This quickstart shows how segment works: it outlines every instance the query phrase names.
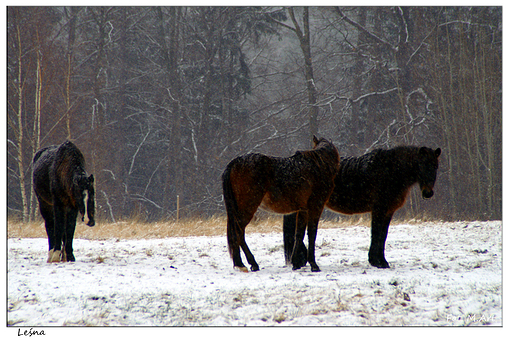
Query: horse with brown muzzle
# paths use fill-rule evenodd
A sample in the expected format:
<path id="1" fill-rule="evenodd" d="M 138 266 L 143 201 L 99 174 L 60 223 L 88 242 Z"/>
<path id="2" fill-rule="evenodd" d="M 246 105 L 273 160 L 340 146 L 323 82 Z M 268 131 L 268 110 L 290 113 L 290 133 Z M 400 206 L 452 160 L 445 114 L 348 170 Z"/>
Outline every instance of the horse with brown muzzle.
<path id="1" fill-rule="evenodd" d="M 434 150 L 426 147 L 400 146 L 389 150 L 377 149 L 359 157 L 346 157 L 341 159 L 339 172 L 335 179 L 335 186 L 325 206 L 330 210 L 344 214 L 372 213 L 371 230 L 371 243 L 369 253 L 369 263 L 373 266 L 380 268 L 390 268 L 384 256 L 384 250 L 390 222 L 394 213 L 403 206 L 411 188 L 415 183 L 419 184 L 424 200 L 433 197 L 438 165 L 438 159 L 441 153 L 441 148 Z M 296 213 L 284 216 L 283 231 L 285 254 L 286 262 L 303 266 L 307 262 L 305 248 L 303 243 L 298 247 L 294 247 L 295 237 L 295 231 L 298 217 Z M 292 254 L 292 249 L 299 249 L 298 254 Z"/>

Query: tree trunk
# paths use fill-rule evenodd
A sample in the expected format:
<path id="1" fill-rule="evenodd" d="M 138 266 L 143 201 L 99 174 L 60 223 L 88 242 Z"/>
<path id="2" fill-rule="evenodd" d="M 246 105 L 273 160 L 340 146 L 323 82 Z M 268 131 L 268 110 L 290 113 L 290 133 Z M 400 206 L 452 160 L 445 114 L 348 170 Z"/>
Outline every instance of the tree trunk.
<path id="1" fill-rule="evenodd" d="M 296 19 L 293 8 L 292 7 L 288 9 L 292 21 L 295 27 L 295 32 L 299 40 L 304 59 L 304 72 L 308 97 L 309 113 L 309 142 L 311 145 L 312 137 L 313 135 L 317 135 L 318 129 L 318 121 L 317 119 L 319 110 L 317 105 L 316 105 L 318 97 L 318 91 L 315 84 L 315 77 L 314 79 L 310 41 L 309 12 L 309 7 L 303 7 L 303 32 Z"/>
<path id="2" fill-rule="evenodd" d="M 169 140 L 167 154 L 167 177 L 165 185 L 162 205 L 165 210 L 165 214 L 169 211 L 175 211 L 175 200 L 176 196 L 182 197 L 182 181 L 181 134 L 182 114 L 181 97 L 182 95 L 180 86 L 181 82 L 178 66 L 178 60 L 180 56 L 181 40 L 181 14 L 182 9 L 178 7 L 169 7 L 170 23 L 168 27 L 163 18 L 163 8 L 157 8 L 159 30 L 161 49 L 165 63 L 168 88 L 166 90 L 171 101 L 170 108 L 171 117 L 169 129 Z"/>
<path id="3" fill-rule="evenodd" d="M 36 50 L 36 71 L 35 94 L 35 113 L 33 129 L 33 139 L 32 151 L 33 156 L 40 148 L 41 131 L 41 113 L 42 91 L 43 83 L 42 76 L 41 53 L 41 48 L 38 31 L 36 33 L 37 36 L 38 46 Z M 30 183 L 29 218 L 30 222 L 35 214 L 36 200 L 33 188 L 33 183 L 31 179 Z M 31 175 L 32 173 L 32 165 L 31 167 Z"/>
<path id="4" fill-rule="evenodd" d="M 73 6 L 71 9 L 72 12 L 69 25 L 68 39 L 67 58 L 67 68 L 65 90 L 66 121 L 67 139 L 72 139 L 70 124 L 71 96 L 71 81 L 72 73 L 73 55 L 73 51 L 75 39 L 76 20 L 76 16 L 78 12 L 78 8 Z"/>
<path id="5" fill-rule="evenodd" d="M 18 54 L 18 105 L 17 109 L 18 127 L 17 135 L 18 139 L 17 144 L 17 160 L 19 175 L 19 179 L 22 202 L 22 220 L 24 223 L 28 221 L 28 203 L 25 182 L 25 170 L 23 146 L 24 138 L 24 130 L 22 114 L 23 114 L 23 100 L 24 82 L 22 78 L 22 44 L 20 34 L 20 28 L 18 25 L 17 28 Z"/>

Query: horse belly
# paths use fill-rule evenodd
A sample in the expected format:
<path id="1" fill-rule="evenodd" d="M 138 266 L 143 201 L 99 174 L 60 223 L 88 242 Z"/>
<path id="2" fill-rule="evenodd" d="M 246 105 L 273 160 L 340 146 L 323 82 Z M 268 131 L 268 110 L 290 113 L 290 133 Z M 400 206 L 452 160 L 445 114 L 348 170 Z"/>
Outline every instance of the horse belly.
<path id="1" fill-rule="evenodd" d="M 328 209 L 336 212 L 349 215 L 370 212 L 372 209 L 373 204 L 375 200 L 372 193 L 368 189 L 370 188 L 358 188 L 355 186 L 344 187 L 340 186 L 335 188 L 326 205 Z"/>
<path id="2" fill-rule="evenodd" d="M 280 214 L 288 214 L 306 208 L 308 197 L 309 195 L 305 193 L 302 193 L 296 197 L 287 194 L 267 192 L 264 197 L 259 207 L 264 210 Z"/>
<path id="3" fill-rule="evenodd" d="M 367 201 L 359 201 L 357 202 L 349 200 L 344 201 L 340 202 L 334 202 L 337 204 L 334 204 L 329 200 L 326 205 L 327 208 L 332 211 L 348 215 L 366 213 L 372 211 L 372 205 Z"/>

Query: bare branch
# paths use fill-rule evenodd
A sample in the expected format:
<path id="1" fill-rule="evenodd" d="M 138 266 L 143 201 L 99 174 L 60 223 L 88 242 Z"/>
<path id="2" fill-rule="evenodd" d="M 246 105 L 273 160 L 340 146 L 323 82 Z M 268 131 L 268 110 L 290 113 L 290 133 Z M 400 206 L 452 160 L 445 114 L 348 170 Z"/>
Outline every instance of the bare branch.
<path id="1" fill-rule="evenodd" d="M 370 37 L 378 42 L 383 44 L 391 49 L 392 51 L 397 52 L 397 48 L 385 40 L 381 38 L 369 31 L 365 28 L 356 22 L 350 19 L 345 15 L 344 15 L 339 7 L 335 7 L 335 9 L 338 15 L 345 21 L 359 30 L 366 34 Z"/>
<path id="2" fill-rule="evenodd" d="M 132 160 L 128 174 L 129 176 L 132 173 L 135 160 L 136 157 L 140 149 L 146 140 L 151 131 L 151 129 L 149 128 L 147 133 L 139 145 L 134 154 L 132 158 Z"/>
<path id="3" fill-rule="evenodd" d="M 380 95 L 390 93 L 394 91 L 396 91 L 399 89 L 396 87 L 391 89 L 383 91 L 376 91 L 362 95 L 359 97 L 353 100 L 350 100 L 354 103 L 358 102 L 363 99 L 368 97 L 376 95 Z"/>
<path id="4" fill-rule="evenodd" d="M 283 27 L 288 29 L 292 31 L 296 31 L 296 29 L 295 28 L 288 25 L 273 18 L 272 16 L 268 15 L 267 16 L 268 20 Z"/>
<path id="5" fill-rule="evenodd" d="M 102 190 L 101 192 L 102 192 L 105 198 L 107 206 L 108 206 L 111 219 L 114 224 L 116 222 L 113 214 L 113 210 L 111 204 L 110 204 L 108 196 L 105 191 Z"/>

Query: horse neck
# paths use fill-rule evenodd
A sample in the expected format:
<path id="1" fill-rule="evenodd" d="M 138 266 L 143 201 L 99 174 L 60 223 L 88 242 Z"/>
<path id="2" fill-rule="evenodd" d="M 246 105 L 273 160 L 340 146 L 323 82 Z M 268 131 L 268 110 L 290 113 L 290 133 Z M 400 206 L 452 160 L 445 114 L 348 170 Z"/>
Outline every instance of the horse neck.
<path id="1" fill-rule="evenodd" d="M 416 183 L 418 183 L 419 179 L 419 161 L 417 155 L 418 155 L 417 148 L 410 148 L 408 152 L 406 152 L 401 161 L 402 164 L 400 165 L 401 169 L 407 169 L 405 176 L 406 176 L 405 181 L 406 179 L 408 185 L 410 186 Z"/>
<path id="2" fill-rule="evenodd" d="M 317 163 L 321 165 L 334 165 L 332 170 L 336 172 L 339 165 L 339 155 L 336 148 L 330 144 L 326 144 L 308 152 Z"/>
<path id="3" fill-rule="evenodd" d="M 80 169 L 75 169 L 71 171 L 72 175 L 71 176 L 67 176 L 63 179 L 68 183 L 64 184 L 72 190 L 71 194 L 74 195 L 79 193 L 86 189 L 87 188 L 83 189 L 79 187 L 79 184 L 82 178 L 87 178 L 86 172 L 84 170 Z"/>

